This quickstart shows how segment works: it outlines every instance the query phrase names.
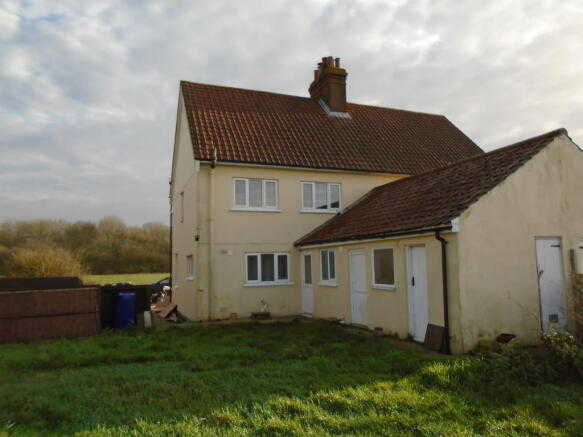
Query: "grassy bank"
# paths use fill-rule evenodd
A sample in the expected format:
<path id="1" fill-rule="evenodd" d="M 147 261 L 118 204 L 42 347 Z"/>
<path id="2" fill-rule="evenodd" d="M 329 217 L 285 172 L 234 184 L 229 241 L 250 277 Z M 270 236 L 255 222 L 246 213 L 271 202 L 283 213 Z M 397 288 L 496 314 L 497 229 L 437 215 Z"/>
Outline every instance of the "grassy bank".
<path id="1" fill-rule="evenodd" d="M 509 436 L 538 435 L 542 436 L 583 435 L 583 385 L 574 383 L 554 385 L 534 381 L 529 385 L 502 377 L 495 381 L 484 376 L 483 362 L 474 358 L 444 359 L 400 347 L 392 340 L 351 333 L 340 327 L 316 323 L 264 324 L 243 323 L 177 328 L 155 333 L 107 333 L 88 339 L 0 346 L 0 422 L 10 424 L 6 435 L 43 435 L 130 436 L 355 436 L 471 436 L 476 435 Z"/>
<path id="2" fill-rule="evenodd" d="M 133 274 L 122 274 L 100 275 L 88 275 L 83 278 L 84 284 L 97 284 L 101 285 L 110 284 L 114 284 L 120 282 L 129 282 L 135 285 L 148 284 L 154 283 L 161 279 L 169 276 L 169 273 L 137 273 Z"/>

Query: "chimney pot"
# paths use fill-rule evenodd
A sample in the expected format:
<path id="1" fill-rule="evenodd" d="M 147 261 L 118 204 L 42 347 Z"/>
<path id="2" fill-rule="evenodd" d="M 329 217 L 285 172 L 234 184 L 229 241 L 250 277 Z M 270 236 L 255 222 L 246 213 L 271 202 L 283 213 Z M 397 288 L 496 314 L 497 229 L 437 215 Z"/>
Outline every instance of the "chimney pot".
<path id="1" fill-rule="evenodd" d="M 322 57 L 322 62 L 318 62 L 318 69 L 314 71 L 314 79 L 309 88 L 311 98 L 317 100 L 322 99 L 333 112 L 346 112 L 346 78 L 347 74 L 345 70 L 340 67 L 340 58 L 335 58 L 331 56 Z"/>

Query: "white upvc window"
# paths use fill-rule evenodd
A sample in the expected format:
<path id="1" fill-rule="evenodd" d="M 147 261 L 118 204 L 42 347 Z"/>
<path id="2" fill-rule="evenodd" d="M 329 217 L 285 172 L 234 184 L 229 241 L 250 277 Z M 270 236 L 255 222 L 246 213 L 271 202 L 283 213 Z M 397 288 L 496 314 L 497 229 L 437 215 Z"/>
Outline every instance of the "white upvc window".
<path id="1" fill-rule="evenodd" d="M 291 284 L 290 279 L 290 257 L 289 253 L 274 253 L 245 253 L 246 285 L 287 285 Z"/>
<path id="2" fill-rule="evenodd" d="M 583 274 L 583 238 L 582 238 L 580 239 L 579 240 L 578 250 L 579 254 L 579 270 L 578 272 L 579 274 Z"/>
<path id="3" fill-rule="evenodd" d="M 333 250 L 321 250 L 320 255 L 320 260 L 321 284 L 326 285 L 336 285 L 335 253 Z"/>
<path id="4" fill-rule="evenodd" d="M 380 248 L 376 248 L 372 250 L 372 278 L 373 288 L 388 289 L 395 289 L 394 254 L 393 248 L 385 247 Z"/>
<path id="5" fill-rule="evenodd" d="M 233 210 L 239 210 L 262 211 L 278 211 L 278 184 L 276 180 L 249 178 L 233 178 Z"/>
<path id="6" fill-rule="evenodd" d="M 193 255 L 189 255 L 187 256 L 186 257 L 186 279 L 188 280 L 192 280 L 193 278 Z"/>
<path id="7" fill-rule="evenodd" d="M 341 206 L 341 185 L 337 183 L 307 182 L 301 182 L 301 211 L 306 212 L 336 212 L 340 210 Z"/>

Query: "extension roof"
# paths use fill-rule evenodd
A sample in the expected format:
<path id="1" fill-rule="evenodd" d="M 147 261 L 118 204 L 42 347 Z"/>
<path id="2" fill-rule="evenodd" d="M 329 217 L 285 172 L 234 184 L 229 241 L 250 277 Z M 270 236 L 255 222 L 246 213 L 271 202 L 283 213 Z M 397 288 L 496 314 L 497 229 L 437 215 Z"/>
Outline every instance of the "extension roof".
<path id="1" fill-rule="evenodd" d="M 350 117 L 329 116 L 318 101 L 309 98 L 194 83 L 182 81 L 181 85 L 195 158 L 202 161 L 211 161 L 215 147 L 218 161 L 299 167 L 405 174 L 418 174 L 472 156 L 483 154 L 482 150 L 443 116 L 348 103 L 347 112 Z"/>
<path id="2" fill-rule="evenodd" d="M 375 188 L 351 205 L 343 212 L 335 216 L 313 231 L 296 242 L 295 246 L 300 246 L 341 241 L 388 237 L 415 231 L 432 230 L 451 227 L 451 221 L 479 199 L 503 181 L 561 134 L 567 135 L 566 129 L 559 129 L 527 140 L 415 176 L 401 179 Z"/>

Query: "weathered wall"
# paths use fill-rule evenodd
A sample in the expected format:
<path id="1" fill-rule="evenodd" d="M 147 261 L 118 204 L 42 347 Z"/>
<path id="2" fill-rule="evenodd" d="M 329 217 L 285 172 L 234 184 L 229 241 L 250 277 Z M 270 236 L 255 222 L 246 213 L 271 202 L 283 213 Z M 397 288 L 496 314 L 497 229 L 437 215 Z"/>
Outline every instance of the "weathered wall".
<path id="1" fill-rule="evenodd" d="M 173 301 L 178 304 L 180 310 L 189 317 L 195 318 L 197 309 L 197 296 L 194 289 L 194 280 L 186 279 L 186 255 L 195 255 L 196 245 L 194 238 L 198 221 L 195 213 L 198 199 L 198 185 L 199 174 L 196 167 L 182 96 L 180 94 L 177 118 L 177 131 L 174 156 L 171 201 L 173 210 L 172 221 L 172 259 Z M 196 279 L 196 262 L 194 275 Z M 182 203 L 181 195 L 185 196 Z"/>
<path id="2" fill-rule="evenodd" d="M 309 213 L 300 211 L 301 181 L 341 183 L 342 207 L 347 206 L 374 187 L 403 176 L 364 173 L 278 168 L 225 164 L 219 162 L 214 170 L 214 234 L 212 254 L 215 273 L 214 277 L 212 303 L 212 319 L 225 318 L 236 312 L 239 317 L 247 317 L 262 307 L 261 300 L 267 302 L 273 315 L 285 315 L 298 314 L 300 310 L 300 290 L 299 253 L 293 246 L 294 241 L 331 217 L 334 213 Z M 209 163 L 203 163 L 196 170 L 186 119 L 181 101 L 176 150 L 177 155 L 176 174 L 173 190 L 173 268 L 174 300 L 188 317 L 195 319 L 209 319 L 208 295 L 209 285 L 209 224 L 211 171 Z M 245 252 L 290 252 L 290 271 L 291 285 L 263 286 L 245 286 L 245 256 Z M 234 177 L 273 179 L 278 181 L 279 212 L 233 211 L 233 181 Z M 195 256 L 195 270 L 193 280 L 185 279 L 186 255 L 191 253 Z M 184 222 L 180 221 L 180 191 L 184 191 Z M 195 241 L 194 236 L 199 235 L 199 242 Z"/>
<path id="3" fill-rule="evenodd" d="M 463 313 L 461 321 L 463 334 L 462 350 L 470 350 L 480 342 L 492 340 L 501 332 L 513 333 L 525 341 L 535 341 L 540 333 L 540 314 L 535 245 L 535 237 L 560 237 L 562 241 L 564 275 L 568 302 L 572 300 L 570 249 L 577 247 L 579 238 L 583 237 L 583 155 L 580 149 L 566 137 L 561 136 L 462 214 L 460 218 L 459 248 L 460 270 L 460 303 Z M 574 329 L 574 320 L 570 316 L 569 326 Z"/>
<path id="4" fill-rule="evenodd" d="M 344 319 L 349 325 L 352 321 L 351 311 L 349 254 L 351 250 L 363 250 L 365 254 L 368 314 L 368 328 L 382 327 L 385 334 L 390 334 L 405 338 L 409 336 L 408 290 L 406 256 L 408 246 L 425 246 L 426 253 L 429 314 L 429 322 L 443 327 L 443 292 L 441 246 L 433 233 L 428 235 L 406 238 L 386 239 L 381 241 L 357 242 L 306 249 L 301 252 L 312 254 L 312 265 L 314 288 L 314 316 L 321 318 L 335 318 Z M 452 349 L 456 352 L 460 350 L 459 331 L 459 294 L 458 284 L 457 235 L 452 233 L 442 235 L 447 241 L 449 287 L 450 331 Z M 381 247 L 394 248 L 395 288 L 391 290 L 373 287 L 372 268 L 372 249 Z M 334 249 L 336 258 L 337 287 L 320 285 L 320 252 L 322 248 Z"/>
<path id="5" fill-rule="evenodd" d="M 213 318 L 227 317 L 234 312 L 240 317 L 248 317 L 251 312 L 261 310 L 262 300 L 268 303 L 271 313 L 276 316 L 300 313 L 300 286 L 299 253 L 293 246 L 293 242 L 334 215 L 333 213 L 313 213 L 301 212 L 301 181 L 308 181 L 341 183 L 342 207 L 347 206 L 374 187 L 395 179 L 399 176 L 371 174 L 276 168 L 262 168 L 250 166 L 235 166 L 218 163 L 216 170 L 216 193 L 214 253 L 216 269 L 213 304 Z M 263 286 L 245 286 L 245 257 L 246 252 L 290 252 L 290 276 L 292 285 Z M 273 179 L 278 181 L 279 212 L 232 211 L 233 203 L 233 181 L 234 177 Z"/>

